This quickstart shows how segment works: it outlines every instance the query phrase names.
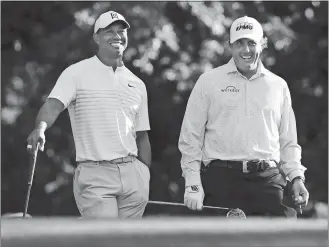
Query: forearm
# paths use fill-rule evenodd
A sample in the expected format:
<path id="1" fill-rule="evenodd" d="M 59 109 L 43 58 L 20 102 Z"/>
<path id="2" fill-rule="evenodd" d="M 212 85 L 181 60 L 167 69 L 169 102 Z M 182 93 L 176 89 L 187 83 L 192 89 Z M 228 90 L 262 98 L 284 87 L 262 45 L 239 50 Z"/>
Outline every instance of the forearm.
<path id="1" fill-rule="evenodd" d="M 287 134 L 282 134 L 280 140 L 280 159 L 281 169 L 283 172 L 288 178 L 291 182 L 296 176 L 299 176 L 304 177 L 304 173 L 306 169 L 301 163 L 301 148 L 298 144 L 297 141 L 297 137 L 296 130 L 294 130 L 294 134 L 291 132 L 286 131 Z"/>
<path id="2" fill-rule="evenodd" d="M 182 175 L 185 179 L 185 185 L 188 186 L 193 185 L 197 185 L 201 184 L 200 173 L 201 164 L 202 158 L 202 147 L 204 142 L 205 128 L 205 118 L 199 118 L 189 114 L 192 112 L 188 110 L 184 118 L 178 145 L 179 145 L 179 149 L 182 155 L 181 160 Z"/>
<path id="3" fill-rule="evenodd" d="M 187 186 L 192 185 L 201 184 L 200 173 L 201 164 L 202 158 L 202 147 L 204 142 L 205 126 L 204 122 L 200 124 L 192 120 L 194 120 L 192 115 L 188 119 L 188 115 L 186 115 L 183 121 L 181 132 L 178 145 L 179 145 L 179 149 L 182 155 L 181 160 L 182 175 L 185 179 L 185 185 Z M 201 118 L 194 118 L 199 121 Z"/>
<path id="4" fill-rule="evenodd" d="M 194 126 L 190 124 L 190 122 L 186 119 L 184 119 L 180 136 L 179 141 L 179 149 L 182 155 L 181 160 L 182 175 L 185 179 L 185 186 L 196 185 L 201 184 L 200 171 L 201 167 L 202 155 L 202 144 L 204 141 L 204 128 L 201 130 L 195 130 Z M 197 131 L 201 135 L 196 135 Z"/>
<path id="5" fill-rule="evenodd" d="M 305 167 L 301 165 L 301 153 L 302 151 L 300 145 L 298 143 L 296 121 L 293 109 L 292 109 L 291 105 L 287 99 L 284 106 L 279 132 L 280 132 L 279 143 L 280 141 L 280 159 L 281 169 L 291 182 L 296 176 L 304 177 L 304 173 L 306 169 Z"/>
<path id="6" fill-rule="evenodd" d="M 149 167 L 151 166 L 151 148 L 149 140 L 148 133 L 145 131 L 139 131 L 138 133 L 137 131 L 136 143 L 138 150 L 138 159 L 142 162 Z"/>
<path id="7" fill-rule="evenodd" d="M 185 182 L 185 186 L 197 185 L 201 185 L 201 178 L 200 174 L 201 166 L 201 161 L 191 161 L 193 162 L 185 163 L 181 163 L 182 173 L 183 178 L 184 176 Z"/>
<path id="8" fill-rule="evenodd" d="M 37 115 L 35 122 L 35 127 L 38 128 L 43 128 L 43 130 L 45 130 L 53 125 L 53 124 L 58 117 L 60 113 L 64 110 L 64 106 L 59 100 L 50 98 L 52 99 L 47 99 L 47 100 L 41 108 L 38 114 Z"/>

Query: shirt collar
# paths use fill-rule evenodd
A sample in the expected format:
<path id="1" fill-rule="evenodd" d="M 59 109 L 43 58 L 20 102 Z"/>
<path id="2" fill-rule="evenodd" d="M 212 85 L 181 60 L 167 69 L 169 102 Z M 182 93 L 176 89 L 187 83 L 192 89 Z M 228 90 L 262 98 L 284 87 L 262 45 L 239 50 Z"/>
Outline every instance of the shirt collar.
<path id="1" fill-rule="evenodd" d="M 113 67 L 105 65 L 105 64 L 101 62 L 97 56 L 98 55 L 94 55 L 93 58 L 93 59 L 96 63 L 96 64 L 102 68 L 109 69 L 111 68 L 113 71 Z M 116 71 L 123 71 L 125 69 L 125 65 L 123 63 L 123 66 L 117 67 Z"/>
<path id="2" fill-rule="evenodd" d="M 239 73 L 239 71 L 238 71 L 235 63 L 233 58 L 231 58 L 229 62 L 227 64 L 227 74 L 234 73 Z M 262 62 L 260 60 L 259 65 L 257 71 L 255 75 L 268 75 L 269 73 L 269 72 L 264 66 Z"/>
<path id="3" fill-rule="evenodd" d="M 259 66 L 257 72 L 257 73 L 265 75 L 268 75 L 270 73 L 269 70 L 266 69 L 261 61 L 260 60 Z"/>

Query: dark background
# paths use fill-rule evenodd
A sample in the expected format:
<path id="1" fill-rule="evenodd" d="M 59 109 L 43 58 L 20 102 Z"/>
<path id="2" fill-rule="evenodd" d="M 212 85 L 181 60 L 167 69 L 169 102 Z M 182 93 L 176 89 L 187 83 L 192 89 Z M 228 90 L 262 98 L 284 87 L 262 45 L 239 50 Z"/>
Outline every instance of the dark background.
<path id="1" fill-rule="evenodd" d="M 39 2 L 1 2 L 1 135 L 1 213 L 23 211 L 28 175 L 28 157 L 25 140 L 33 128 L 36 115 L 62 71 L 70 65 L 93 55 L 95 50 L 92 38 L 94 20 L 103 12 L 113 10 L 123 14 L 131 25 L 128 35 L 130 44 L 125 52 L 125 65 L 145 82 L 148 92 L 151 129 L 149 133 L 152 149 L 153 159 L 151 172 L 150 199 L 167 201 L 182 202 L 184 190 L 180 166 L 180 155 L 177 145 L 181 124 L 189 94 L 200 74 L 206 70 L 226 63 L 230 57 L 227 47 L 229 28 L 233 20 L 244 15 L 252 16 L 260 21 L 269 40 L 268 49 L 264 52 L 263 61 L 266 67 L 286 80 L 290 88 L 297 121 L 299 144 L 303 147 L 302 162 L 308 169 L 306 173 L 306 185 L 310 192 L 310 201 L 304 217 L 321 217 L 327 212 L 328 192 L 328 50 L 328 2 L 266 2 Z M 28 212 L 33 215 L 78 215 L 72 192 L 72 176 L 76 166 L 73 139 L 67 111 L 66 110 L 46 133 L 45 152 L 39 152 Z M 147 209 L 147 214 L 170 213 L 174 210 L 169 207 Z"/>

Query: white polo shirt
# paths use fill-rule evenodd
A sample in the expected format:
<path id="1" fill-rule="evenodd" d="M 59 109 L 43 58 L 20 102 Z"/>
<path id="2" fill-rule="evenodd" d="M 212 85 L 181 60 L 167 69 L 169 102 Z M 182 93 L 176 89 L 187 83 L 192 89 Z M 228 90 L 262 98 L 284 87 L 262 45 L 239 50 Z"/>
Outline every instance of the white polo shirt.
<path id="1" fill-rule="evenodd" d="M 137 156 L 136 131 L 146 131 L 150 129 L 149 123 L 147 99 L 147 92 L 144 83 L 127 68 L 125 66 L 119 67 L 115 71 L 110 67 L 105 65 L 99 60 L 97 56 L 93 56 L 70 66 L 62 72 L 48 98 L 55 98 L 59 100 L 68 108 L 76 150 L 76 160 L 79 161 L 91 160 L 96 161 L 111 160 L 129 155 Z"/>
<path id="2" fill-rule="evenodd" d="M 182 154 L 181 164 L 184 178 L 188 174 L 190 182 L 198 178 L 201 160 L 206 164 L 215 159 L 228 160 L 236 160 L 271 159 L 281 163 L 283 172 L 291 179 L 297 176 L 304 176 L 305 167 L 301 165 L 301 148 L 298 144 L 295 118 L 291 103 L 290 91 L 285 80 L 265 69 L 261 62 L 256 74 L 249 80 L 239 73 L 232 58 L 227 64 L 223 65 L 201 75 L 193 89 L 187 105 L 179 140 L 179 148 Z"/>

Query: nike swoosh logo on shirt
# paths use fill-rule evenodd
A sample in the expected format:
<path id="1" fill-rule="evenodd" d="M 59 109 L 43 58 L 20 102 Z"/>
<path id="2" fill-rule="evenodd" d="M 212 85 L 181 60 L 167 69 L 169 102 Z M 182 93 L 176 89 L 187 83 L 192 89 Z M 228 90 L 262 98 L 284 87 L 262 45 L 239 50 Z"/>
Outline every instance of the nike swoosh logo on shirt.
<path id="1" fill-rule="evenodd" d="M 127 85 L 130 87 L 136 87 L 130 84 Z"/>

